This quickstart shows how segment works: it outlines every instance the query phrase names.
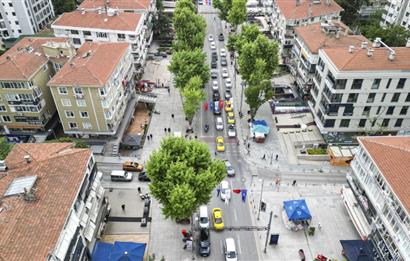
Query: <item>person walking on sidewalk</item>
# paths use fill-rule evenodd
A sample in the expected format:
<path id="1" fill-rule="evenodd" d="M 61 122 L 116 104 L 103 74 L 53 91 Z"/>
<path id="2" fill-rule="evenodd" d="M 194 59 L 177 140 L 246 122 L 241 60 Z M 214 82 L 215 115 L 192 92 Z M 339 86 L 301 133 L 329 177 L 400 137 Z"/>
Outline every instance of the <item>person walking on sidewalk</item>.
<path id="1" fill-rule="evenodd" d="M 167 128 L 164 128 L 164 132 L 167 133 Z"/>
<path id="2" fill-rule="evenodd" d="M 171 128 L 168 128 L 168 132 L 171 133 Z"/>
<path id="3" fill-rule="evenodd" d="M 153 140 L 153 135 L 151 134 L 149 135 L 151 140 Z"/>
<path id="4" fill-rule="evenodd" d="M 266 154 L 263 154 L 262 160 L 266 160 Z"/>
<path id="5" fill-rule="evenodd" d="M 174 120 L 174 114 L 171 114 L 172 119 Z"/>
<path id="6" fill-rule="evenodd" d="M 292 186 L 296 186 L 296 180 L 293 180 L 292 185 Z"/>
<path id="7" fill-rule="evenodd" d="M 124 212 L 125 210 L 125 204 L 122 204 L 121 207 Z"/>
<path id="8" fill-rule="evenodd" d="M 276 160 L 278 160 L 278 154 L 276 154 Z"/>
<path id="9" fill-rule="evenodd" d="M 148 134 L 147 136 L 147 140 L 149 141 L 150 140 L 150 136 Z"/>

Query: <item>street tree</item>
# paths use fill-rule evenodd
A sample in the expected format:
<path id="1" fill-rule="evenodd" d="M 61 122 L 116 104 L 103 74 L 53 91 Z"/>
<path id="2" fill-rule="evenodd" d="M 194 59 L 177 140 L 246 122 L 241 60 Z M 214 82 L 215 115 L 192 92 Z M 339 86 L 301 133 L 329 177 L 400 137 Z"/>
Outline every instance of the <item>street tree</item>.
<path id="1" fill-rule="evenodd" d="M 254 42 L 257 38 L 261 34 L 257 25 L 253 24 L 249 25 L 244 24 L 241 28 L 241 33 L 237 35 L 233 35 L 228 38 L 228 49 L 231 51 L 237 51 L 240 56 L 241 53 L 241 48 L 245 43 Z"/>
<path id="2" fill-rule="evenodd" d="M 174 8 L 174 13 L 177 12 L 177 14 L 180 10 L 188 8 L 186 9 L 188 9 L 195 13 L 196 12 L 196 8 L 194 2 L 191 0 L 178 0 L 176 3 L 175 10 Z"/>
<path id="3" fill-rule="evenodd" d="M 69 12 L 72 11 L 76 8 L 76 4 L 75 0 L 52 0 L 53 8 L 54 6 L 54 11 L 56 15 L 59 15 L 65 12 Z"/>
<path id="4" fill-rule="evenodd" d="M 266 70 L 267 64 L 263 59 L 258 58 L 255 62 L 254 71 L 251 75 L 249 80 L 248 85 L 244 92 L 247 104 L 249 105 L 250 109 L 251 118 L 253 119 L 261 105 L 263 104 L 273 97 L 274 93 L 271 83 L 270 76 L 267 69 Z"/>
<path id="5" fill-rule="evenodd" d="M 389 46 L 395 47 L 406 46 L 407 41 L 410 37 L 410 32 L 403 27 L 399 25 L 390 25 L 384 28 L 378 25 L 370 25 L 361 27 L 363 35 L 369 39 L 374 40 L 376 37 L 380 37 L 384 43 L 385 43 Z"/>
<path id="6" fill-rule="evenodd" d="M 359 22 L 360 15 L 358 11 L 360 10 L 361 6 L 369 4 L 369 0 L 336 0 L 336 1 L 344 10 L 341 15 L 341 20 L 346 24 L 350 26 L 356 26 L 360 23 Z"/>
<path id="7" fill-rule="evenodd" d="M 178 51 L 181 50 L 191 50 L 197 48 L 203 48 L 205 36 L 206 23 L 203 17 L 194 13 L 193 11 L 188 8 L 182 8 L 178 10 L 180 11 L 174 13 L 173 18 L 173 23 L 174 25 L 176 38 L 174 42 L 174 49 Z"/>
<path id="8" fill-rule="evenodd" d="M 234 27 L 236 32 L 238 26 L 243 23 L 247 20 L 246 0 L 232 0 L 232 5 L 228 13 L 227 21 Z"/>
<path id="9" fill-rule="evenodd" d="M 5 137 L 1 137 L 0 140 L 0 160 L 4 160 L 7 156 L 13 147 L 13 144 L 8 143 L 6 138 Z"/>
<path id="10" fill-rule="evenodd" d="M 232 5 L 232 0 L 213 0 L 212 4 L 214 8 L 215 8 L 219 10 L 219 15 L 220 19 L 227 21 L 228 19 L 228 15 Z"/>
<path id="11" fill-rule="evenodd" d="M 224 165 L 221 161 L 212 159 L 208 146 L 205 144 L 196 140 L 187 140 L 183 138 L 175 137 L 170 137 L 162 140 L 160 148 L 152 153 L 147 163 L 147 174 L 151 180 L 150 186 L 150 190 L 153 196 L 159 201 L 162 206 L 162 213 L 166 218 L 177 219 L 182 219 L 189 218 L 196 210 L 200 205 L 207 204 L 211 198 L 211 193 L 222 180 L 225 176 L 225 170 Z"/>
<path id="12" fill-rule="evenodd" d="M 182 88 L 186 86 L 191 78 L 195 76 L 199 76 L 203 84 L 208 81 L 210 75 L 209 71 L 209 67 L 206 63 L 206 59 L 205 55 L 201 49 L 195 49 L 192 51 L 179 51 L 173 54 L 172 59 L 169 66 L 169 69 L 174 75 L 175 86 L 178 88 Z"/>
<path id="13" fill-rule="evenodd" d="M 195 76 L 191 78 L 187 84 L 181 91 L 182 96 L 183 100 L 183 109 L 190 126 L 192 125 L 192 122 L 195 115 L 198 110 L 200 109 L 202 102 L 205 98 L 205 94 L 203 90 L 203 83 L 200 77 L 199 76 Z"/>
<path id="14" fill-rule="evenodd" d="M 167 38 L 170 36 L 171 26 L 172 21 L 170 17 L 164 13 L 164 9 L 163 2 L 162 0 L 157 0 L 156 3 L 157 14 L 154 16 L 153 21 L 153 32 L 156 37 L 160 39 Z"/>

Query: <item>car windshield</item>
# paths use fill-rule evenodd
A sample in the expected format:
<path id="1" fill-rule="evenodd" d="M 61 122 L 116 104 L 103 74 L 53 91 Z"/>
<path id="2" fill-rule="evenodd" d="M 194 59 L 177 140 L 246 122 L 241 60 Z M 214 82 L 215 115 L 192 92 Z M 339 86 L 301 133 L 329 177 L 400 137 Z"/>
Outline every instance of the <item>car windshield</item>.
<path id="1" fill-rule="evenodd" d="M 208 222 L 208 218 L 206 217 L 201 217 L 200 220 L 201 223 L 207 223 Z"/>
<path id="2" fill-rule="evenodd" d="M 222 223 L 222 218 L 216 218 L 215 221 L 215 223 L 219 224 Z"/>
<path id="3" fill-rule="evenodd" d="M 228 258 L 235 258 L 236 256 L 236 252 L 232 251 L 231 251 L 227 253 Z"/>

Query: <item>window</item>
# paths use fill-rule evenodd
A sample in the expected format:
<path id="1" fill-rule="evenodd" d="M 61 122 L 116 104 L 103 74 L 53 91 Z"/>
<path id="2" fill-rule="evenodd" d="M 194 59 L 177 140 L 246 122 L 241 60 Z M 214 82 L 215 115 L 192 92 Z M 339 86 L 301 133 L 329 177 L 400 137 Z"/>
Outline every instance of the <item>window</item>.
<path id="1" fill-rule="evenodd" d="M 409 92 L 406 98 L 405 102 L 410 102 L 410 94 Z"/>
<path id="2" fill-rule="evenodd" d="M 324 124 L 324 128 L 325 127 L 331 128 L 334 127 L 335 123 L 335 120 L 333 119 L 327 119 Z"/>
<path id="3" fill-rule="evenodd" d="M 67 118 L 74 118 L 75 116 L 74 117 L 74 112 L 72 111 L 65 111 L 65 114 Z"/>
<path id="4" fill-rule="evenodd" d="M 118 38 L 118 40 L 125 40 L 126 37 L 125 34 L 117 34 Z"/>
<path id="5" fill-rule="evenodd" d="M 91 32 L 89 31 L 83 31 L 83 35 L 86 36 L 91 36 Z"/>
<path id="6" fill-rule="evenodd" d="M 103 32 L 97 32 L 97 37 L 102 38 L 107 38 L 107 33 Z"/>
<path id="7" fill-rule="evenodd" d="M 70 30 L 71 35 L 72 34 L 74 34 L 78 35 L 79 34 L 78 30 Z"/>
<path id="8" fill-rule="evenodd" d="M 405 78 L 401 78 L 398 82 L 397 87 L 395 88 L 399 89 L 403 89 L 407 79 Z"/>
<path id="9" fill-rule="evenodd" d="M 394 93 L 393 98 L 392 96 L 391 102 L 397 102 L 398 101 L 400 97 L 400 93 Z"/>
<path id="10" fill-rule="evenodd" d="M 335 83 L 334 89 L 345 89 L 347 81 L 346 79 L 339 79 L 337 80 L 336 81 L 336 85 Z"/>
<path id="11" fill-rule="evenodd" d="M 13 4 L 11 3 L 9 3 L 9 7 L 13 7 Z"/>
<path id="12" fill-rule="evenodd" d="M 352 103 L 353 103 L 357 102 L 358 94 L 356 93 L 352 93 L 350 94 L 349 95 L 347 101 L 347 102 Z"/>
<path id="13" fill-rule="evenodd" d="M 88 113 L 87 111 L 81 111 L 80 114 L 81 118 L 89 118 Z"/>
<path id="14" fill-rule="evenodd" d="M 367 103 L 373 103 L 375 98 L 376 93 L 370 93 L 368 96 Z"/>
<path id="15" fill-rule="evenodd" d="M 58 90 L 59 94 L 63 94 L 64 95 L 68 93 L 67 90 L 67 88 L 65 87 L 59 87 Z"/>
<path id="16" fill-rule="evenodd" d="M 392 115 L 394 111 L 395 106 L 394 108 L 394 106 L 389 106 L 387 111 L 386 114 L 387 115 Z"/>
<path id="17" fill-rule="evenodd" d="M 381 102 L 384 102 L 386 95 L 386 93 L 383 93 L 382 97 Z"/>
<path id="18" fill-rule="evenodd" d="M 349 119 L 342 119 L 340 122 L 340 126 L 338 127 L 344 128 L 349 127 L 350 121 Z"/>
<path id="19" fill-rule="evenodd" d="M 73 122 L 69 122 L 69 128 L 72 129 L 77 129 L 78 127 L 77 128 L 77 123 Z"/>
<path id="20" fill-rule="evenodd" d="M 6 107 L 1 105 L 0 108 L 0 112 L 6 112 L 7 111 Z"/>
<path id="21" fill-rule="evenodd" d="M 379 106 L 377 110 L 376 115 L 380 115 L 379 114 L 381 110 L 381 106 Z"/>
<path id="22" fill-rule="evenodd" d="M 371 89 L 378 89 L 381 81 L 381 79 L 375 79 L 373 82 Z"/>
<path id="23" fill-rule="evenodd" d="M 389 79 L 386 85 L 386 89 L 389 89 L 392 79 Z"/>
<path id="24" fill-rule="evenodd" d="M 354 108 L 353 105 L 347 105 L 349 106 L 345 106 L 343 114 L 343 116 L 352 116 L 354 112 Z"/>
<path id="25" fill-rule="evenodd" d="M 400 115 L 407 115 L 408 107 L 410 106 L 403 106 L 400 112 Z"/>
<path id="26" fill-rule="evenodd" d="M 83 122 L 83 128 L 86 129 L 92 129 L 92 126 L 90 122 Z"/>
<path id="27" fill-rule="evenodd" d="M 11 120 L 10 116 L 2 116 L 3 121 L 6 122 L 11 122 Z"/>
<path id="28" fill-rule="evenodd" d="M 403 119 L 397 119 L 395 123 L 394 127 L 401 127 L 402 125 Z"/>
<path id="29" fill-rule="evenodd" d="M 366 123 L 367 120 L 365 119 L 361 119 L 359 122 L 359 127 L 365 127 Z"/>
<path id="30" fill-rule="evenodd" d="M 105 118 L 108 119 L 110 119 L 112 115 L 110 111 L 107 111 L 103 114 L 105 114 Z"/>
<path id="31" fill-rule="evenodd" d="M 363 81 L 363 79 L 355 79 L 352 84 L 351 90 L 352 89 L 356 90 L 361 89 Z"/>
<path id="32" fill-rule="evenodd" d="M 81 40 L 78 38 L 72 38 L 73 40 L 73 44 L 77 45 L 81 45 Z"/>
<path id="33" fill-rule="evenodd" d="M 86 107 L 86 101 L 83 99 L 78 99 L 76 100 L 77 106 L 82 107 Z"/>
<path id="34" fill-rule="evenodd" d="M 67 106 L 67 107 L 71 106 L 71 101 L 68 99 L 61 99 L 62 104 L 63 106 Z"/>
<path id="35" fill-rule="evenodd" d="M 381 127 L 382 126 L 383 127 L 387 127 L 389 123 L 390 120 L 388 119 L 383 119 Z"/>
<path id="36" fill-rule="evenodd" d="M 77 94 L 83 94 L 83 91 L 81 87 L 75 87 L 74 89 L 74 93 Z"/>
<path id="37" fill-rule="evenodd" d="M 107 94 L 106 88 L 104 87 L 99 89 L 100 91 L 100 95 L 103 96 Z"/>

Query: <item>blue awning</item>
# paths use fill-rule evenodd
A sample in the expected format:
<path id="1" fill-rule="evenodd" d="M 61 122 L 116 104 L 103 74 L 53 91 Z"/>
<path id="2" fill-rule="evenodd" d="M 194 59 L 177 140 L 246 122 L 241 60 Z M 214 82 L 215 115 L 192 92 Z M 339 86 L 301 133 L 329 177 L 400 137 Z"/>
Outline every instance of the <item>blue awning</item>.
<path id="1" fill-rule="evenodd" d="M 372 246 L 371 242 L 366 240 L 340 240 L 343 250 L 345 256 L 348 261 L 374 261 Z"/>
<path id="2" fill-rule="evenodd" d="M 258 133 L 269 134 L 270 128 L 266 126 L 262 125 L 253 125 L 252 128 L 252 132 L 254 133 Z"/>
<path id="3" fill-rule="evenodd" d="M 289 220 L 292 221 L 299 221 L 310 220 L 312 217 L 306 203 L 304 199 L 299 199 L 301 200 L 293 200 L 285 201 L 283 202 L 285 211 L 286 211 Z"/>
<path id="4" fill-rule="evenodd" d="M 253 125 L 259 125 L 268 126 L 266 121 L 264 120 L 255 120 L 251 123 L 253 123 Z"/>
<path id="5" fill-rule="evenodd" d="M 145 251 L 146 243 L 125 242 L 121 242 L 117 241 L 114 244 L 102 242 L 97 242 L 92 255 L 92 260 L 99 261 L 143 261 Z"/>
<path id="6" fill-rule="evenodd" d="M 113 244 L 104 242 L 97 242 L 94 248 L 92 255 L 92 260 L 101 261 L 108 261 L 109 259 L 109 257 Z"/>

